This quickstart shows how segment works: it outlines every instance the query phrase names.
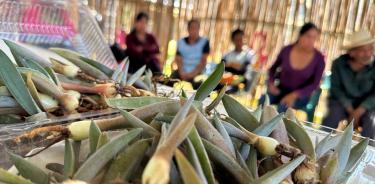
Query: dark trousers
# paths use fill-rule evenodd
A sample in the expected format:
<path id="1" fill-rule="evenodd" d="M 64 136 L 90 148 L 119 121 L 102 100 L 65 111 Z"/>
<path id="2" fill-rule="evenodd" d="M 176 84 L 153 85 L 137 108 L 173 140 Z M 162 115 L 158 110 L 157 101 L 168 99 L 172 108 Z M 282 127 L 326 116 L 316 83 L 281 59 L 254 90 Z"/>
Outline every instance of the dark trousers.
<path id="1" fill-rule="evenodd" d="M 282 98 L 283 98 L 292 91 L 288 90 L 287 90 L 280 88 L 280 94 L 276 95 L 274 95 L 269 92 L 267 92 L 267 94 L 270 100 L 270 104 L 277 105 L 277 109 L 279 113 L 284 112 L 289 108 L 284 104 L 281 103 Z M 305 108 L 309 101 L 310 97 L 305 97 L 301 98 L 297 98 L 292 108 L 297 109 L 301 109 Z M 260 101 L 262 105 L 264 103 L 265 97 L 266 96 L 263 96 Z"/>
<path id="2" fill-rule="evenodd" d="M 348 114 L 345 109 L 343 105 L 339 102 L 335 100 L 330 99 L 328 102 L 328 113 L 323 122 L 323 125 L 326 126 L 336 129 L 340 121 L 348 118 Z M 373 111 L 368 111 L 362 116 L 360 120 L 361 124 L 360 126 L 364 129 L 361 133 L 362 136 L 372 138 L 370 139 L 375 139 L 375 110 L 371 110 Z"/>

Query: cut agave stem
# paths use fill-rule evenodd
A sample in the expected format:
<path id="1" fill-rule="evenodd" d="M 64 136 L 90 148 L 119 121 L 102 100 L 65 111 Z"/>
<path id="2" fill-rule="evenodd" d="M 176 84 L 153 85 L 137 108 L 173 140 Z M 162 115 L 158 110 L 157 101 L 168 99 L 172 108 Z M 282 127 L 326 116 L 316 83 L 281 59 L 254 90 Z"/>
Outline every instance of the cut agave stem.
<path id="1" fill-rule="evenodd" d="M 82 93 L 94 94 L 98 94 L 103 95 L 107 97 L 113 97 L 117 94 L 117 90 L 116 89 L 115 84 L 111 83 L 97 84 L 93 86 L 87 86 L 82 84 L 63 82 L 61 82 L 61 86 L 66 90 L 73 90 Z"/>
<path id="2" fill-rule="evenodd" d="M 53 65 L 52 67 L 54 71 L 68 77 L 73 77 L 71 78 L 77 77 L 78 74 L 80 70 L 77 66 L 71 65 L 67 65 L 62 63 L 55 59 L 52 58 L 50 59 Z"/>

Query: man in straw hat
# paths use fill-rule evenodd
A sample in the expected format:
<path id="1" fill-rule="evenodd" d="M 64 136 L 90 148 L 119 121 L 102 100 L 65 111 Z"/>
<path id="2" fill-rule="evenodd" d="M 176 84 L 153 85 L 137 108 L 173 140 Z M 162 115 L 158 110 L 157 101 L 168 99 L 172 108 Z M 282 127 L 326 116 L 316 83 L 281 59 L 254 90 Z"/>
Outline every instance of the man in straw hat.
<path id="1" fill-rule="evenodd" d="M 346 53 L 335 60 L 332 65 L 331 86 L 328 104 L 329 105 L 328 114 L 323 123 L 325 125 L 334 128 L 338 126 L 339 121 L 346 119 L 350 121 L 354 118 L 354 127 L 362 127 L 361 135 L 375 139 L 375 75 L 374 50 L 375 39 L 368 31 L 360 31 L 352 34 L 348 42 L 343 47 L 346 51 Z"/>

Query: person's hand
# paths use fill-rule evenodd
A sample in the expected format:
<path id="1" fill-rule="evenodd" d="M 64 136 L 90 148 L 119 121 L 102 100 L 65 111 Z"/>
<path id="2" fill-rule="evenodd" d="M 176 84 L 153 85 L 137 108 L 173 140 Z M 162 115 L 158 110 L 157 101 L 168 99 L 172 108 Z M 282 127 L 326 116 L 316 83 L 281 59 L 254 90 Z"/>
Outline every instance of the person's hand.
<path id="1" fill-rule="evenodd" d="M 288 94 L 283 98 L 282 99 L 280 103 L 286 105 L 286 106 L 291 108 L 292 107 L 293 107 L 296 100 L 298 98 L 298 94 L 296 92 L 292 92 Z"/>
<path id="2" fill-rule="evenodd" d="M 365 108 L 360 106 L 361 107 L 356 108 L 353 112 L 349 114 L 349 121 L 354 120 L 354 128 L 358 128 L 360 124 L 360 120 L 362 116 L 366 113 L 366 109 Z"/>
<path id="3" fill-rule="evenodd" d="M 274 85 L 273 84 L 269 84 L 268 88 L 269 92 L 273 95 L 277 95 L 280 94 L 280 90 Z"/>

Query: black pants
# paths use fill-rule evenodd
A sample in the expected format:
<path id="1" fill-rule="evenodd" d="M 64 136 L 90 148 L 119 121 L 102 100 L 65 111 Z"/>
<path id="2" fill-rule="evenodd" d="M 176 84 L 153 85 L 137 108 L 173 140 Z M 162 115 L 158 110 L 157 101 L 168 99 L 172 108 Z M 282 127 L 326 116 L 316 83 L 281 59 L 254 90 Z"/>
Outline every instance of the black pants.
<path id="1" fill-rule="evenodd" d="M 328 113 L 323 122 L 323 125 L 326 126 L 336 129 L 340 121 L 348 118 L 348 114 L 345 109 L 343 105 L 339 102 L 335 100 L 330 99 L 328 102 Z M 360 120 L 361 124 L 360 126 L 364 129 L 361 133 L 361 135 L 365 137 L 369 137 L 371 139 L 375 139 L 375 110 L 371 110 L 373 111 L 368 111 L 362 116 Z"/>

